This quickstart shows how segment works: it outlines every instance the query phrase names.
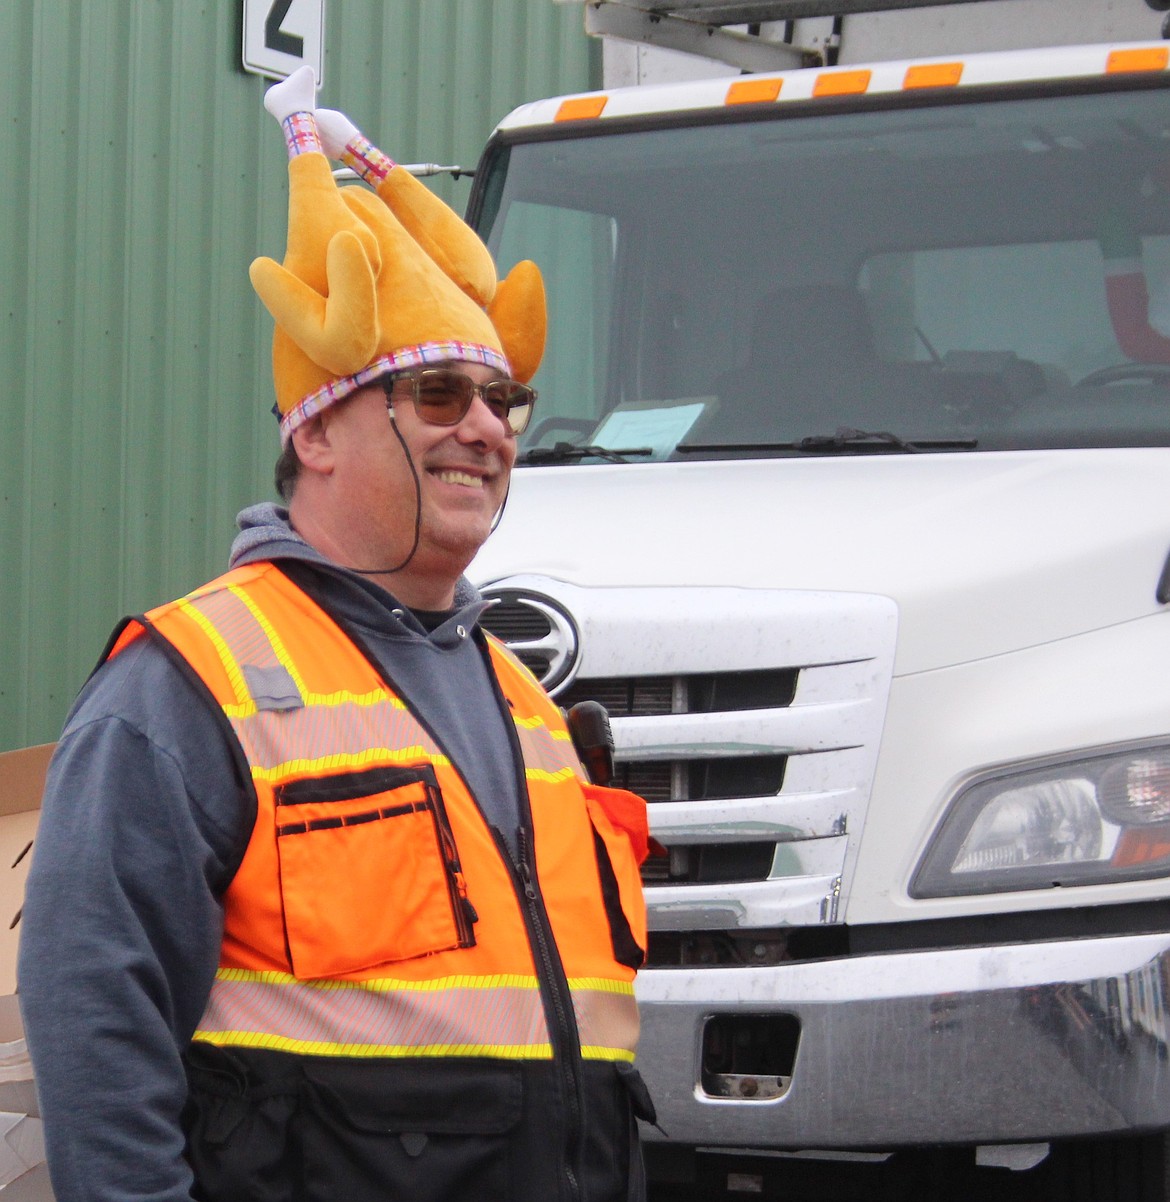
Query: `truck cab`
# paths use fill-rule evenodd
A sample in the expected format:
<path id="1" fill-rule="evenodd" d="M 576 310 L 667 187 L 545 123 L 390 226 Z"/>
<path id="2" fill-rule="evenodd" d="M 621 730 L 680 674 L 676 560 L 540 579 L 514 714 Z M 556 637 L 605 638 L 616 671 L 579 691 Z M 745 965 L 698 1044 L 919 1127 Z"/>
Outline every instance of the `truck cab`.
<path id="1" fill-rule="evenodd" d="M 901 1149 L 959 1146 L 980 1163 L 1026 1169 L 1049 1156 L 1071 1184 L 1077 1161 L 1145 1166 L 1146 1185 L 1110 1185 L 1092 1198 L 1165 1199 L 1170 928 L 1170 60 L 1166 43 L 1116 43 L 802 68 L 534 101 L 501 122 L 478 169 L 470 214 L 501 264 L 535 258 L 549 288 L 551 341 L 503 521 L 471 568 L 496 605 L 485 619 L 566 707 L 588 697 L 607 705 L 616 744 L 616 782 L 647 797 L 658 854 L 644 868 L 651 936 L 637 988 L 644 1020 L 639 1065 L 659 1109 L 651 1162 L 751 1155 L 883 1156 Z"/>

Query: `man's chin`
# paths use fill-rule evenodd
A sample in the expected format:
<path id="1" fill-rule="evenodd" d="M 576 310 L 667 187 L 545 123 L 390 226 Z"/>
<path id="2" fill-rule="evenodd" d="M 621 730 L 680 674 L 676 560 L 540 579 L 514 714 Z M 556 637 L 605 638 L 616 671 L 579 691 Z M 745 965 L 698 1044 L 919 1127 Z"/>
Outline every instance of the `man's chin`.
<path id="1" fill-rule="evenodd" d="M 452 571 L 456 577 L 461 574 L 477 553 L 491 532 L 491 519 L 478 519 L 474 522 L 470 521 L 438 525 L 426 528 L 421 532 L 419 552 L 424 553 L 438 561 L 444 559 L 450 562 Z"/>

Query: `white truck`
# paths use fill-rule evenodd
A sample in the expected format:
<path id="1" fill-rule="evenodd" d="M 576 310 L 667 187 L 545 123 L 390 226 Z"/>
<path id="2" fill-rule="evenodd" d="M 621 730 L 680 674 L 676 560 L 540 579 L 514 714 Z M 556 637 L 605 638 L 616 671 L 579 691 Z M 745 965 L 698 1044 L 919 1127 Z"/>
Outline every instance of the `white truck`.
<path id="1" fill-rule="evenodd" d="M 1166 0 L 1004 0 L 920 10 L 927 55 L 905 41 L 916 14 L 859 2 L 627 5 L 588 3 L 587 12 L 639 22 L 678 49 L 698 31 L 755 70 L 528 103 L 500 123 L 479 166 L 469 212 L 502 263 L 533 256 L 545 272 L 553 324 L 536 417 L 523 441 L 506 514 L 472 571 L 499 603 L 487 619 L 566 705 L 593 697 L 610 710 L 618 780 L 649 799 L 653 834 L 667 853 L 647 862 L 650 945 L 638 988 L 644 1020 L 639 1064 L 657 1104 L 660 1131 L 648 1130 L 651 1175 L 767 1194 L 792 1156 L 879 1158 L 908 1149 L 953 1148 L 970 1162 L 1030 1171 L 1044 1197 L 1140 1202 L 1170 1198 L 1170 209 L 1170 44 L 1158 40 Z M 1052 14 L 1054 41 L 1093 43 L 967 53 L 976 33 L 1012 46 L 1043 33 Z M 846 11 L 811 50 L 798 26 Z M 875 61 L 849 59 L 853 25 Z M 949 22 L 966 21 L 969 35 L 941 48 Z M 900 21 L 902 58 L 880 40 Z M 721 19 L 768 23 L 733 31 Z"/>

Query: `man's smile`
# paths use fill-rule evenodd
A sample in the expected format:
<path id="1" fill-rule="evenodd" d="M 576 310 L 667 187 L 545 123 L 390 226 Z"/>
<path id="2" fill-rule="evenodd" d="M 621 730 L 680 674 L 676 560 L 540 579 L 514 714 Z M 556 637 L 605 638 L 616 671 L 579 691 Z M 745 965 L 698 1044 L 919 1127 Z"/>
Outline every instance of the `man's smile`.
<path id="1" fill-rule="evenodd" d="M 465 486 L 482 489 L 484 485 L 484 477 L 463 470 L 448 468 L 446 469 L 433 469 L 432 474 L 442 483 Z"/>

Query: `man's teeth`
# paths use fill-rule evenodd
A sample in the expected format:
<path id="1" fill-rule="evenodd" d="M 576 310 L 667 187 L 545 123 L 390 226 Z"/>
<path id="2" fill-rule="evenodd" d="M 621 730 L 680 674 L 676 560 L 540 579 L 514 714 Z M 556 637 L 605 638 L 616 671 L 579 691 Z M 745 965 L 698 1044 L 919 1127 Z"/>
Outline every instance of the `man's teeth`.
<path id="1" fill-rule="evenodd" d="M 482 478 L 456 470 L 442 470 L 437 473 L 439 479 L 444 483 L 462 485 L 478 488 L 482 487 L 483 483 Z"/>

